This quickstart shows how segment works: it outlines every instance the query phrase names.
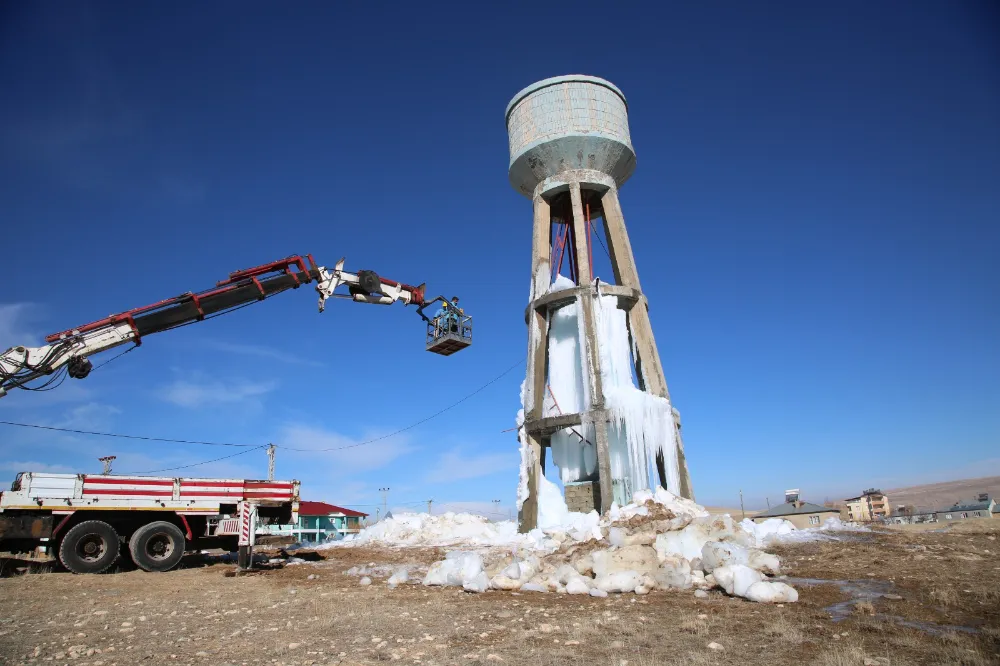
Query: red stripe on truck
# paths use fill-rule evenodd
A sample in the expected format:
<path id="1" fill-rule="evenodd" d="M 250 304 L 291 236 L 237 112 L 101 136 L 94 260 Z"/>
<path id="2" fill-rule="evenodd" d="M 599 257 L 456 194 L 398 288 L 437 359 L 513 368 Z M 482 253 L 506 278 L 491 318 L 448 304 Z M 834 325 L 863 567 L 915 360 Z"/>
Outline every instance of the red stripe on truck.
<path id="1" fill-rule="evenodd" d="M 96 490 L 84 488 L 83 494 L 86 496 L 113 496 L 125 498 L 130 497 L 172 497 L 173 492 L 169 490 L 130 490 L 126 489 L 116 490 L 112 489 L 108 490 Z"/>

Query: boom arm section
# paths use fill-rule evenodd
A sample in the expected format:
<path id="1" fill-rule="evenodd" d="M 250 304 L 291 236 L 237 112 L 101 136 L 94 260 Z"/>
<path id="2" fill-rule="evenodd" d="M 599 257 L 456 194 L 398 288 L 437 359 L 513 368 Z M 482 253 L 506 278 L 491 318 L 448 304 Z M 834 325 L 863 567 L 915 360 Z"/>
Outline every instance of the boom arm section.
<path id="1" fill-rule="evenodd" d="M 190 292 L 143 307 L 116 314 L 80 327 L 49 335 L 42 347 L 13 347 L 0 354 L 0 398 L 13 388 L 43 390 L 62 376 L 52 377 L 41 386 L 27 387 L 28 383 L 63 370 L 72 378 L 85 378 L 93 368 L 89 356 L 129 343 L 139 345 L 145 336 L 217 316 L 314 281 L 319 297 L 319 312 L 323 311 L 329 298 L 348 298 L 357 302 L 386 305 L 401 301 L 405 304 L 423 305 L 425 285 L 413 286 L 382 278 L 373 271 L 345 272 L 343 257 L 332 270 L 316 265 L 312 255 L 297 255 L 257 267 L 235 271 L 211 289 L 197 293 Z M 338 288 L 345 285 L 348 293 L 334 293 Z"/>

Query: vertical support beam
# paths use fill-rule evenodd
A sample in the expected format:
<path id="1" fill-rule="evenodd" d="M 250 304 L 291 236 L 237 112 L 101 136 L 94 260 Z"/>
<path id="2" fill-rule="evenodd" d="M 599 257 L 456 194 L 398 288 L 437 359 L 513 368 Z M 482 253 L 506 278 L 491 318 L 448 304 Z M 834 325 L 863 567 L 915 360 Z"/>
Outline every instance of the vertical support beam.
<path id="1" fill-rule="evenodd" d="M 579 182 L 571 182 L 569 186 L 573 218 L 572 229 L 575 254 L 574 259 L 576 263 L 579 278 L 578 285 L 588 285 L 592 280 L 591 269 L 588 258 L 588 246 L 589 240 L 587 236 L 586 221 L 583 210 L 581 187 Z"/>
<path id="2" fill-rule="evenodd" d="M 634 288 L 641 291 L 638 275 L 632 250 L 625 226 L 623 214 L 621 210 L 616 188 L 611 187 L 602 196 L 602 204 L 605 229 L 613 271 L 617 284 Z"/>
<path id="3" fill-rule="evenodd" d="M 644 390 L 669 400 L 669 394 L 648 312 L 648 303 L 644 299 L 629 311 L 628 319 L 636 350 L 636 371 Z M 639 278 L 616 188 L 611 186 L 601 197 L 609 252 L 616 281 L 621 285 L 642 291 Z M 680 488 L 668 488 L 672 492 L 690 499 L 694 498 L 679 426 L 679 417 L 675 414 L 675 444 L 680 480 Z M 666 481 L 663 456 L 657 456 L 656 465 L 662 486 Z"/>
<path id="4" fill-rule="evenodd" d="M 550 284 L 551 276 L 550 256 L 551 250 L 551 213 L 550 204 L 540 195 L 533 197 L 534 222 L 533 229 L 532 258 L 532 280 L 530 300 L 538 298 L 546 292 Z"/>
<path id="5" fill-rule="evenodd" d="M 615 188 L 609 188 L 602 198 L 602 202 L 609 251 L 616 280 L 619 284 L 642 291 L 622 212 Z M 629 313 L 629 321 L 637 353 L 637 374 L 643 381 L 645 390 L 661 397 L 669 398 L 665 379 L 648 315 L 648 304 L 644 301 L 636 304 Z"/>
<path id="6" fill-rule="evenodd" d="M 546 316 L 542 313 L 536 311 L 531 313 L 528 323 L 529 332 L 524 411 L 526 420 L 541 418 L 547 370 L 546 343 L 548 332 L 548 322 Z M 533 199 L 534 207 L 531 300 L 541 297 L 547 290 L 551 281 L 550 251 L 551 212 L 549 203 L 539 195 Z"/>
<path id="7" fill-rule="evenodd" d="M 530 314 L 528 322 L 528 341 L 526 379 L 524 390 L 524 415 L 526 420 L 542 418 L 547 367 L 547 349 L 548 323 L 545 314 L 535 311 Z M 541 195 L 533 197 L 534 218 L 532 250 L 532 277 L 530 293 L 531 302 L 543 295 L 548 289 L 551 278 L 550 254 L 551 250 L 551 210 L 549 204 Z M 528 496 L 523 503 L 518 516 L 519 531 L 527 532 L 537 527 L 539 479 L 544 474 L 542 464 L 543 448 L 540 441 L 524 431 L 528 453 Z"/>
<path id="8" fill-rule="evenodd" d="M 613 500 L 613 481 L 611 473 L 609 446 L 607 432 L 607 418 L 605 413 L 598 339 L 594 312 L 596 291 L 590 290 L 578 298 L 583 321 L 584 343 L 584 373 L 590 393 L 590 408 L 595 430 L 595 442 L 601 503 L 600 511 L 608 510 Z M 580 182 L 570 182 L 570 190 L 577 265 L 580 285 L 589 285 L 592 281 L 591 269 L 588 259 L 588 242 Z"/>
<path id="9" fill-rule="evenodd" d="M 526 432 L 522 435 L 527 438 L 527 442 L 529 458 L 528 465 L 528 494 L 519 511 L 518 522 L 520 532 L 527 533 L 538 526 L 538 505 L 539 479 L 543 476 L 542 461 L 542 454 L 543 450 L 540 441 Z"/>
<path id="10" fill-rule="evenodd" d="M 600 506 L 596 508 L 599 514 L 609 510 L 614 500 L 613 493 L 613 480 L 611 468 L 608 435 L 608 420 L 606 411 L 601 409 L 591 412 L 595 433 L 595 444 L 596 450 L 600 500 Z"/>

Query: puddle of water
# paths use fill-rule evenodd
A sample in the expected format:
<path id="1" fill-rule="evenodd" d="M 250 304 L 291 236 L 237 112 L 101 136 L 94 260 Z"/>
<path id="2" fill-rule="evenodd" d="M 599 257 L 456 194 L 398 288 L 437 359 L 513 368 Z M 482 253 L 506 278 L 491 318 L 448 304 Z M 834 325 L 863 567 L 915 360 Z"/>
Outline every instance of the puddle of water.
<path id="1" fill-rule="evenodd" d="M 850 597 L 848 600 L 836 603 L 824 608 L 831 616 L 832 621 L 836 623 L 845 620 L 853 614 L 855 603 L 861 601 L 871 601 L 889 594 L 894 586 L 891 582 L 871 579 L 845 580 L 833 580 L 809 578 L 789 578 L 782 579 L 786 583 L 806 586 L 830 584 L 836 585 L 842 592 Z M 936 635 L 954 631 L 973 634 L 979 631 L 972 627 L 956 625 L 944 625 L 928 622 L 908 620 L 899 616 L 880 613 L 876 613 L 873 617 Z"/>

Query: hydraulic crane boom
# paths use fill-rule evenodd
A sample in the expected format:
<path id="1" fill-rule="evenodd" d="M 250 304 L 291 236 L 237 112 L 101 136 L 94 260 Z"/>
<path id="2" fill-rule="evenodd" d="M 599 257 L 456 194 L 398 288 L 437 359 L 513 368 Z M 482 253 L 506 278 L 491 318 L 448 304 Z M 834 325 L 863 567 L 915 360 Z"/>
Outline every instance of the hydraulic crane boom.
<path id="1" fill-rule="evenodd" d="M 84 379 L 93 368 L 89 356 L 129 343 L 139 346 L 145 336 L 219 315 L 307 283 L 314 283 L 319 296 L 319 312 L 323 311 L 328 298 L 349 298 L 358 302 L 387 305 L 400 301 L 406 304 L 423 305 L 425 285 L 413 286 L 379 277 L 374 271 L 345 272 L 343 257 L 331 271 L 316 264 L 311 255 L 298 255 L 252 268 L 235 271 L 211 289 L 196 293 L 191 292 L 118 314 L 72 329 L 49 335 L 42 347 L 12 347 L 0 355 L 0 398 L 13 388 L 41 390 L 63 377 L 59 373 L 40 386 L 27 387 L 28 383 L 63 370 L 72 378 Z M 347 285 L 348 294 L 334 293 L 342 285 Z"/>

